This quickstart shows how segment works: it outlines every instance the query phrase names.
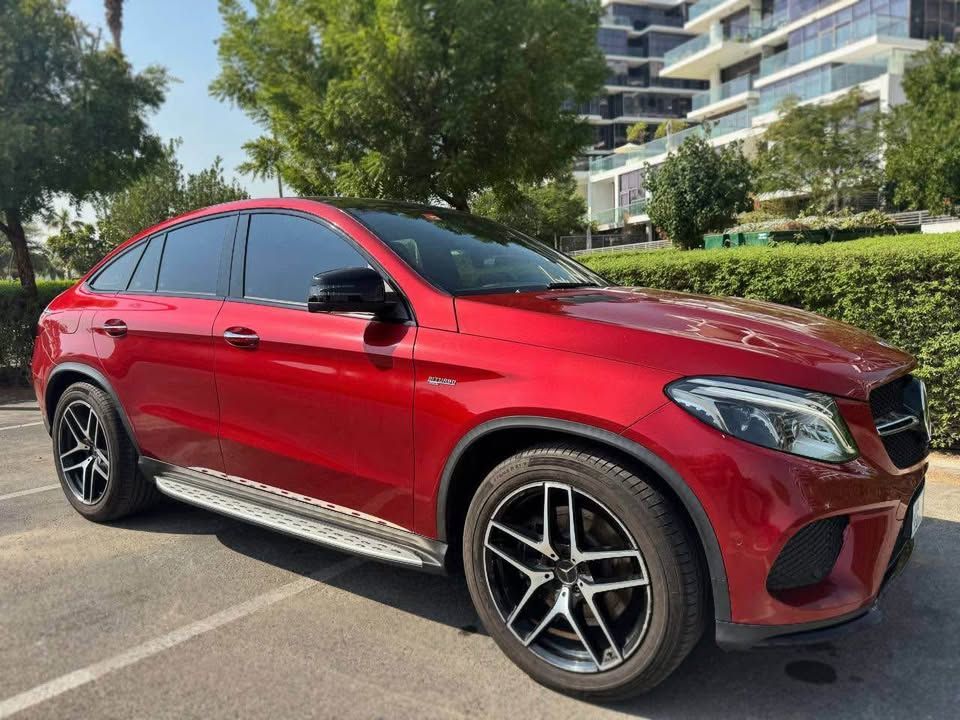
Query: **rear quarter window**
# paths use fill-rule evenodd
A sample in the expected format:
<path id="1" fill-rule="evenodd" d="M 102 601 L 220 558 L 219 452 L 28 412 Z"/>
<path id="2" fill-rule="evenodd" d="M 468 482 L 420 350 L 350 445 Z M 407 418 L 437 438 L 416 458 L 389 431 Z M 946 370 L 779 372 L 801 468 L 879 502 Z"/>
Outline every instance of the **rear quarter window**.
<path id="1" fill-rule="evenodd" d="M 150 240 L 136 267 L 127 289 L 140 292 L 156 290 L 158 269 L 164 241 L 164 235 L 159 235 Z"/>
<path id="2" fill-rule="evenodd" d="M 96 274 L 89 284 L 94 290 L 103 291 L 116 291 L 125 289 L 138 262 L 146 246 L 146 242 L 141 242 L 125 251 L 112 260 Z"/>
<path id="3" fill-rule="evenodd" d="M 157 291 L 163 293 L 179 293 L 216 296 L 221 255 L 226 235 L 235 226 L 236 216 L 226 216 L 190 224 L 167 233 L 160 262 L 157 286 Z"/>

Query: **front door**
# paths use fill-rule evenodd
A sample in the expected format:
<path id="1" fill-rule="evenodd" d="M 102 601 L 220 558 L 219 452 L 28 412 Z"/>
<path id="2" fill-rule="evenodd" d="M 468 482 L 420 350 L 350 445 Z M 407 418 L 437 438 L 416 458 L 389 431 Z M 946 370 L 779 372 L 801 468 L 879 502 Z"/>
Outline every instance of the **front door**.
<path id="1" fill-rule="evenodd" d="M 412 526 L 412 444 L 413 348 L 417 327 L 411 323 L 380 321 L 367 314 L 309 313 L 305 305 L 311 278 L 315 273 L 346 267 L 367 266 L 367 261 L 352 242 L 321 221 L 304 216 L 264 211 L 241 216 L 229 295 L 214 324 L 216 374 L 221 416 L 220 438 L 227 474 L 265 486 L 269 490 L 316 501 L 334 509 L 368 516 L 404 527 Z"/>

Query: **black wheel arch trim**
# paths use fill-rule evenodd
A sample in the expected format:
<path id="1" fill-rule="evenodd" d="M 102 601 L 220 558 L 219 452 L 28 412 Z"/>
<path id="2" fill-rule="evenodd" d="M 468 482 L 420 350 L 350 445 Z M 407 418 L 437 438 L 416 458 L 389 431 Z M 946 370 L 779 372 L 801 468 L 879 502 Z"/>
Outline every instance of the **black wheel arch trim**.
<path id="1" fill-rule="evenodd" d="M 629 456 L 659 476 L 679 498 L 693 523 L 705 555 L 711 582 L 715 619 L 719 622 L 729 622 L 731 618 L 727 578 L 720 548 L 714 529 L 699 499 L 679 473 L 658 456 L 645 447 L 618 434 L 592 426 L 565 420 L 538 416 L 513 416 L 494 419 L 474 427 L 460 439 L 447 459 L 442 473 L 438 492 L 436 521 L 439 540 L 446 543 L 448 502 L 453 475 L 460 459 L 471 445 L 486 434 L 505 429 L 535 429 L 555 431 L 580 437 L 608 446 Z"/>
<path id="2" fill-rule="evenodd" d="M 103 373 L 88 364 L 76 362 L 63 362 L 54 367 L 47 378 L 44 390 L 45 409 L 44 420 L 48 432 L 52 432 L 53 418 L 56 408 L 50 404 L 51 397 L 50 393 L 53 381 L 57 376 L 67 372 L 79 374 L 89 378 L 110 396 L 126 431 L 138 454 L 140 450 L 133 428 L 122 404 L 114 389 Z"/>

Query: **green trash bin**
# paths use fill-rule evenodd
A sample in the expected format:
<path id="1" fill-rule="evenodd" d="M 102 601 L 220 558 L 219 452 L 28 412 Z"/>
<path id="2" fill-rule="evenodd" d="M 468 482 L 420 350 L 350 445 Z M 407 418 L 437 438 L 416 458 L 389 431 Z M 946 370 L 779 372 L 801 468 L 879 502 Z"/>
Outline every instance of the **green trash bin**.
<path id="1" fill-rule="evenodd" d="M 748 246 L 763 246 L 768 245 L 771 239 L 771 233 L 767 232 L 750 232 L 742 234 L 742 240 L 741 244 Z"/>
<path id="2" fill-rule="evenodd" d="M 724 234 L 705 234 L 703 238 L 704 240 L 704 245 L 705 249 L 717 249 L 723 247 Z"/>

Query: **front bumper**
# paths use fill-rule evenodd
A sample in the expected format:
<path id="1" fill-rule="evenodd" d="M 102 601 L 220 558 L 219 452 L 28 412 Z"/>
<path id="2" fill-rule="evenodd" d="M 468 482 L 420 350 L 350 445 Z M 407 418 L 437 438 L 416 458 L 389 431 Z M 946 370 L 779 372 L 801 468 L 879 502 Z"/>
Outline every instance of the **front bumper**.
<path id="1" fill-rule="evenodd" d="M 781 625 L 751 625 L 720 621 L 716 623 L 716 643 L 721 649 L 733 651 L 757 648 L 786 647 L 830 642 L 849 634 L 879 624 L 882 620 L 882 612 L 878 602 L 892 580 L 900 574 L 908 562 L 914 548 L 914 539 L 909 539 L 902 546 L 897 556 L 891 564 L 877 599 L 866 610 L 858 610 L 842 616 L 805 624 Z"/>
<path id="2" fill-rule="evenodd" d="M 784 643 L 783 637 L 829 630 L 836 633 L 880 619 L 874 607 L 881 590 L 893 575 L 890 571 L 905 553 L 909 508 L 924 478 L 925 462 L 904 470 L 893 467 L 872 426 L 869 405 L 841 399 L 839 404 L 862 453 L 853 462 L 832 465 L 804 459 L 749 444 L 723 434 L 669 403 L 629 428 L 623 436 L 649 449 L 679 474 L 703 506 L 719 546 L 724 577 L 718 582 L 711 565 L 714 594 L 725 588 L 729 611 L 722 601 L 715 601 L 718 641 L 729 648 Z M 788 541 L 813 522 L 841 517 L 845 522 L 839 552 L 819 581 L 792 589 L 779 589 L 769 582 L 771 571 Z"/>

